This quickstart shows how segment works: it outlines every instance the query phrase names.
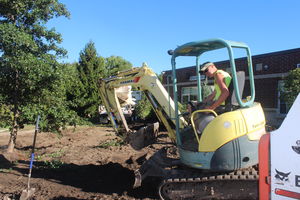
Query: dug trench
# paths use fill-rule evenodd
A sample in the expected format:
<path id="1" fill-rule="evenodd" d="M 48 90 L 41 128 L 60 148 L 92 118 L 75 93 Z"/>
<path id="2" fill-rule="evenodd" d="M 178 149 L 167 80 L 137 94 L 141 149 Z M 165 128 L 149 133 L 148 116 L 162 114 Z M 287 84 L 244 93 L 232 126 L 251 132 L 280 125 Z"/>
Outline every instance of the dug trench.
<path id="1" fill-rule="evenodd" d="M 135 199 L 158 199 L 157 188 L 160 181 L 153 179 L 146 179 L 140 188 L 132 189 L 134 181 L 134 170 L 138 168 L 146 158 L 150 156 L 160 148 L 163 144 L 154 144 L 142 150 L 138 151 L 133 150 L 130 146 L 125 144 L 118 138 L 114 134 L 111 128 L 105 127 L 81 127 L 74 130 L 70 129 L 66 130 L 60 135 L 52 133 L 39 133 L 37 138 L 36 153 L 30 184 L 31 188 L 35 188 L 35 191 L 31 199 L 64 199 L 68 200 L 83 199 L 122 199 L 126 200 Z M 0 133 L 0 144 L 1 148 L 0 163 L 0 199 L 19 199 L 22 191 L 27 188 L 27 179 L 30 150 L 33 136 L 33 132 L 27 131 L 27 133 L 19 134 L 15 151 L 12 155 L 5 152 L 6 145 L 9 138 L 9 134 L 4 132 Z"/>

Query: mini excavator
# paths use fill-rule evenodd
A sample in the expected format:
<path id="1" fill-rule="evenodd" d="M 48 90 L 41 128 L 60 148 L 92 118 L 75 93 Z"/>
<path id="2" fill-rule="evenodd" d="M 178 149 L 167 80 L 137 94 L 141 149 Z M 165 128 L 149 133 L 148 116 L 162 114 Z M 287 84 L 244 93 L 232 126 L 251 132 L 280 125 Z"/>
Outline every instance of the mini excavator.
<path id="1" fill-rule="evenodd" d="M 172 74 L 173 101 L 154 73 L 146 66 L 122 72 L 115 76 L 100 80 L 100 93 L 105 106 L 110 116 L 113 127 L 118 134 L 121 128 L 129 140 L 138 140 L 138 142 L 129 141 L 137 150 L 149 143 L 142 141 L 148 137 L 146 132 L 132 131 L 128 128 L 122 113 L 114 90 L 120 86 L 129 85 L 136 86 L 145 93 L 159 119 L 165 126 L 171 139 L 177 147 L 178 158 L 169 155 L 168 147 L 162 148 L 146 161 L 140 168 L 135 171 L 135 180 L 134 187 L 139 187 L 146 177 L 158 177 L 162 179 L 159 188 L 160 199 L 258 199 L 257 187 L 258 181 L 258 146 L 261 136 L 265 134 L 265 117 L 260 103 L 254 101 L 255 97 L 255 90 L 251 55 L 249 47 L 244 43 L 218 39 L 208 39 L 210 40 L 197 41 L 184 44 L 168 52 L 171 56 Z M 176 70 L 176 59 L 185 56 L 191 56 L 196 58 L 196 72 L 200 71 L 200 58 L 204 53 L 220 49 L 227 49 L 230 65 L 229 69 L 232 77 L 232 86 L 231 95 L 226 111 L 220 113 L 207 109 L 197 109 L 190 116 L 190 124 L 185 121 L 179 110 Z M 233 49 L 236 48 L 245 50 L 247 57 L 247 68 L 242 72 L 237 72 Z M 248 75 L 250 92 L 249 98 L 243 99 L 242 93 L 245 80 L 245 71 Z M 201 75 L 197 73 L 198 102 L 202 102 Z"/>

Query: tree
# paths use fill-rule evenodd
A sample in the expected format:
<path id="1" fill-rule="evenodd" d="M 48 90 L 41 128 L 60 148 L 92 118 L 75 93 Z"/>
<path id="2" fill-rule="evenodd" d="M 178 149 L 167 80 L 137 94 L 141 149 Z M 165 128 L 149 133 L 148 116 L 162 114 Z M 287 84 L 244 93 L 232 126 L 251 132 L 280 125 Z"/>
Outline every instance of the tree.
<path id="1" fill-rule="evenodd" d="M 104 62 L 104 58 L 98 57 L 95 45 L 92 41 L 85 46 L 84 50 L 80 52 L 80 57 L 79 62 L 77 66 L 79 81 L 77 88 L 78 92 L 75 102 L 77 103 L 76 108 L 78 115 L 85 118 L 91 118 L 89 119 L 95 118 L 98 114 L 98 107 L 101 101 L 100 96 L 98 89 L 98 80 L 106 74 L 106 71 Z"/>
<path id="2" fill-rule="evenodd" d="M 106 72 L 106 76 L 110 76 L 115 74 L 119 71 L 127 70 L 128 69 L 132 68 L 132 64 L 121 57 L 119 56 L 111 56 L 105 59 L 105 67 L 107 71 Z"/>
<path id="3" fill-rule="evenodd" d="M 41 130 L 46 131 L 54 131 L 59 132 L 67 126 L 65 125 L 76 125 L 80 123 L 80 120 L 77 114 L 74 110 L 70 109 L 72 102 L 68 101 L 67 96 L 69 90 L 70 92 L 70 87 L 74 87 L 76 82 L 74 77 L 75 71 L 72 65 L 68 64 L 62 64 L 55 70 L 55 74 L 57 75 L 55 80 L 53 80 L 51 86 L 47 88 L 43 88 L 40 92 L 38 100 L 31 103 L 22 108 L 22 116 L 23 120 L 30 122 L 34 121 L 37 115 L 40 114 L 42 115 L 42 119 L 40 125 Z"/>
<path id="4" fill-rule="evenodd" d="M 61 80 L 59 74 L 61 66 L 56 59 L 65 55 L 66 51 L 58 46 L 62 39 L 60 34 L 56 33 L 54 29 L 48 30 L 46 26 L 47 21 L 55 17 L 63 16 L 68 17 L 69 13 L 63 4 L 59 3 L 58 0 L 0 0 L 0 70 L 0 99 L 5 103 L 7 107 L 12 107 L 11 135 L 8 146 L 8 152 L 12 152 L 16 143 L 17 133 L 22 124 L 27 120 L 23 114 L 28 112 L 29 109 L 37 110 L 45 105 L 44 101 L 56 91 Z M 41 95 L 49 95 L 46 97 Z"/>
<path id="5" fill-rule="evenodd" d="M 86 95 L 85 94 L 84 88 L 82 83 L 79 78 L 79 75 L 77 67 L 78 67 L 78 63 L 73 63 L 71 64 L 66 64 L 66 66 L 65 68 L 68 72 L 68 78 L 65 80 L 67 81 L 65 85 L 66 87 L 66 96 L 69 108 L 77 113 L 77 115 L 80 115 L 79 108 L 80 107 L 81 107 L 83 99 L 82 96 Z"/>
<path id="6" fill-rule="evenodd" d="M 72 102 L 73 108 L 77 112 L 80 117 L 86 118 L 92 121 L 97 121 L 95 120 L 98 115 L 98 107 L 101 103 L 101 100 L 98 88 L 99 86 L 99 79 L 107 77 L 112 75 L 122 70 L 129 69 L 132 67 L 131 63 L 118 56 L 113 56 L 105 58 L 98 56 L 95 46 L 94 42 L 90 41 L 80 53 L 80 57 L 79 62 L 77 65 L 78 77 L 79 81 L 76 87 L 76 91 L 69 95 Z"/>
<path id="7" fill-rule="evenodd" d="M 286 77 L 284 81 L 284 85 L 282 93 L 283 93 L 283 97 L 288 106 L 291 106 L 300 92 L 300 68 L 297 68 L 289 72 L 288 76 Z"/>

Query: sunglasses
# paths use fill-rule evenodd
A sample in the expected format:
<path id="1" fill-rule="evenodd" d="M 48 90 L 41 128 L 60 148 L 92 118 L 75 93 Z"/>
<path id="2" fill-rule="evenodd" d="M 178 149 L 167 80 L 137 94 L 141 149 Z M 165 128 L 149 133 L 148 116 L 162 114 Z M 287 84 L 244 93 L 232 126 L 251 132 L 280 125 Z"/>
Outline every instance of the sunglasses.
<path id="1" fill-rule="evenodd" d="M 204 71 L 200 71 L 199 70 L 200 74 L 204 74 L 208 72 L 208 68 L 207 67 Z"/>

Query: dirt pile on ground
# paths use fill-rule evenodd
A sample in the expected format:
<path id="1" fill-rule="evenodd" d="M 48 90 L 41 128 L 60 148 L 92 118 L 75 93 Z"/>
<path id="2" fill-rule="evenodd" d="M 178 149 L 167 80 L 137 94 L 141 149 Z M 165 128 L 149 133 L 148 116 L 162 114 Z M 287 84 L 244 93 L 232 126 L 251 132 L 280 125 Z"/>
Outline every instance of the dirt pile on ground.
<path id="1" fill-rule="evenodd" d="M 62 132 L 62 137 L 52 133 L 39 133 L 37 137 L 36 150 L 36 155 L 32 174 L 31 185 L 36 191 L 32 199 L 72 200 L 81 199 L 158 199 L 157 192 L 157 186 L 158 182 L 153 180 L 146 180 L 141 188 L 131 189 L 134 182 L 134 170 L 138 168 L 143 162 L 148 157 L 158 150 L 162 145 L 153 145 L 140 151 L 133 150 L 129 145 L 125 145 L 120 139 L 115 136 L 112 128 L 102 127 L 80 127 L 75 130 L 70 129 Z M 6 132 L 0 132 L 0 199 L 19 199 L 21 193 L 27 186 L 27 176 L 34 130 L 30 131 L 19 132 L 15 154 L 8 154 L 4 152 L 10 135 Z"/>

